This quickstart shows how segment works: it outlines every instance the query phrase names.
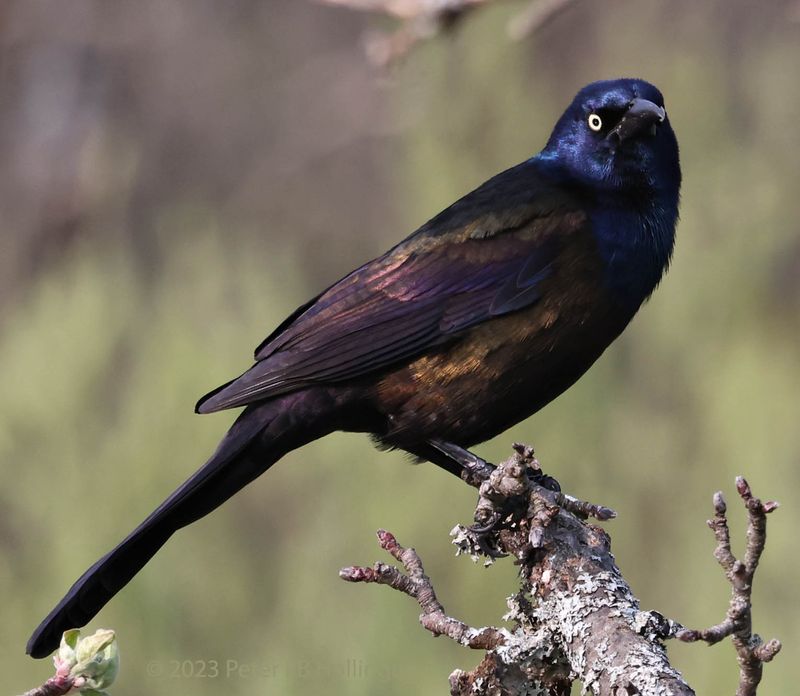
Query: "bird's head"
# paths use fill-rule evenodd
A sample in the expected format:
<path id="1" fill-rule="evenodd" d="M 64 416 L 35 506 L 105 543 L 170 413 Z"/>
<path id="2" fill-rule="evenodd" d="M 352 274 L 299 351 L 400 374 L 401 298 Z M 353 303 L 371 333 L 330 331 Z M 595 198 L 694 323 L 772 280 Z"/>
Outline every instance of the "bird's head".
<path id="1" fill-rule="evenodd" d="M 666 112 L 662 94 L 654 85 L 640 79 L 619 79 L 592 83 L 580 90 L 555 127 L 541 156 L 567 169 L 570 177 L 596 190 L 641 194 L 647 192 L 677 196 L 681 178 L 677 142 Z"/>

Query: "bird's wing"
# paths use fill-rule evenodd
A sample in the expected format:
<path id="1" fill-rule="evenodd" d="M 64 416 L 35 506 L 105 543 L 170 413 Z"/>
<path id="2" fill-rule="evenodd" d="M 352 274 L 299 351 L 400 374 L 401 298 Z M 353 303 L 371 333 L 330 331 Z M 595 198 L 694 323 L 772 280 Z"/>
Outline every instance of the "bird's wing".
<path id="1" fill-rule="evenodd" d="M 293 314 L 256 350 L 256 364 L 243 375 L 204 397 L 197 405 L 198 412 L 205 413 L 243 405 L 312 384 L 337 382 L 374 372 L 410 358 L 430 348 L 457 339 L 460 333 L 476 324 L 530 306 L 542 297 L 542 281 L 553 273 L 569 233 L 583 226 L 586 219 L 580 214 L 529 207 L 472 219 L 472 223 L 439 233 L 442 221 L 437 222 L 437 234 L 424 228 L 385 255 L 357 269 Z"/>

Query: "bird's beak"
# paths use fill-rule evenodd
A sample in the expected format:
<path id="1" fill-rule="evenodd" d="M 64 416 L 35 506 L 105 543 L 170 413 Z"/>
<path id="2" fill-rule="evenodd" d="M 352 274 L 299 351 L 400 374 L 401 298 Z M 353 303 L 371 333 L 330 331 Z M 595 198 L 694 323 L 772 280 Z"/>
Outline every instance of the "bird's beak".
<path id="1" fill-rule="evenodd" d="M 657 125 L 663 122 L 666 117 L 665 109 L 650 101 L 637 98 L 630 102 L 628 110 L 616 127 L 610 132 L 607 138 L 613 145 L 624 141 L 633 136 L 647 132 L 655 134 Z"/>

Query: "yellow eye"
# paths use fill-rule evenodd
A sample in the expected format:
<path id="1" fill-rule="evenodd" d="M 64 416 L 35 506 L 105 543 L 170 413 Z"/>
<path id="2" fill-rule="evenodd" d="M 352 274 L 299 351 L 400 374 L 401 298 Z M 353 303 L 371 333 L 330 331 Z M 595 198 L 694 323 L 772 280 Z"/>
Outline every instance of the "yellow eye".
<path id="1" fill-rule="evenodd" d="M 597 132 L 602 128 L 602 119 L 595 113 L 591 113 L 588 118 L 588 125 L 591 130 Z"/>

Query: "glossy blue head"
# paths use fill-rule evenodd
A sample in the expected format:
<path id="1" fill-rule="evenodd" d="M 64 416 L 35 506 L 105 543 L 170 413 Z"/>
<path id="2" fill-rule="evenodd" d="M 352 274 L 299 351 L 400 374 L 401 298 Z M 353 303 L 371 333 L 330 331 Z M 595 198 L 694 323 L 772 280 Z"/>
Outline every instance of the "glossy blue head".
<path id="1" fill-rule="evenodd" d="M 539 157 L 557 162 L 559 167 L 566 168 L 570 178 L 599 193 L 619 193 L 639 196 L 650 193 L 674 199 L 676 207 L 681 177 L 677 142 L 664 107 L 663 96 L 655 86 L 640 79 L 618 79 L 592 83 L 581 90 L 556 124 L 548 142 Z"/>
<path id="2" fill-rule="evenodd" d="M 620 303 L 633 311 L 652 293 L 668 265 L 673 251 L 681 176 L 677 141 L 665 110 L 663 96 L 656 87 L 639 79 L 619 79 L 592 83 L 581 90 L 556 124 L 546 147 L 535 159 L 563 183 L 580 191 L 584 197 L 599 252 L 605 263 L 605 281 Z"/>

